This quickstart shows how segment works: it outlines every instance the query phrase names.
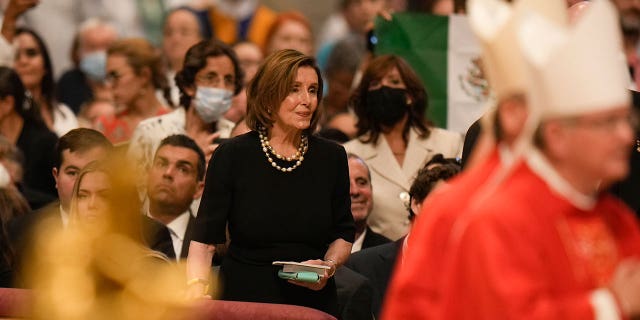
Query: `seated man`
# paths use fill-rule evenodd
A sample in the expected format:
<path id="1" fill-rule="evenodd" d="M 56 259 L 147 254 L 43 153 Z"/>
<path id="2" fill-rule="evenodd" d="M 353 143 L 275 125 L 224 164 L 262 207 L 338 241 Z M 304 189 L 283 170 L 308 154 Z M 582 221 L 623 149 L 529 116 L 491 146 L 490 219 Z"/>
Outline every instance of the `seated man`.
<path id="1" fill-rule="evenodd" d="M 204 153 L 192 139 L 185 135 L 171 135 L 161 141 L 160 145 L 155 154 L 149 173 L 147 183 L 147 194 L 149 201 L 149 216 L 166 225 L 170 232 L 176 259 L 186 258 L 190 241 L 190 230 L 195 220 L 195 216 L 190 207 L 193 200 L 200 197 L 204 188 L 205 158 Z"/>
<path id="2" fill-rule="evenodd" d="M 391 242 L 391 240 L 371 230 L 367 224 L 367 219 L 373 208 L 373 201 L 370 171 L 365 162 L 355 154 L 348 154 L 348 162 L 350 182 L 351 209 L 356 228 L 355 240 L 352 249 L 352 253 L 371 247 L 377 246 Z M 346 267 L 341 267 L 336 270 L 335 277 L 336 281 L 339 305 L 339 313 L 342 319 L 359 319 L 372 318 L 374 289 L 369 279 Z"/>
<path id="3" fill-rule="evenodd" d="M 389 243 L 360 251 L 352 255 L 344 265 L 348 267 L 368 278 L 374 289 L 372 305 L 372 311 L 376 319 L 379 318 L 381 307 L 395 262 L 399 252 L 401 251 L 406 238 L 406 236 L 394 242 Z M 409 191 L 410 196 L 409 215 L 411 222 L 415 217 L 415 213 L 419 213 L 423 202 L 430 192 L 443 182 L 450 179 L 461 171 L 461 166 L 455 159 L 449 158 L 444 158 L 441 154 L 437 154 L 427 163 L 423 169 L 419 170 L 417 175 L 413 182 Z M 351 168 L 351 159 L 349 159 L 349 164 Z"/>
<path id="4" fill-rule="evenodd" d="M 60 138 L 56 147 L 55 163 L 52 171 L 58 195 L 58 201 L 50 204 L 42 210 L 25 216 L 18 220 L 12 221 L 10 236 L 13 241 L 20 241 L 36 220 L 51 219 L 58 221 L 61 227 L 67 227 L 69 219 L 70 206 L 73 188 L 76 180 L 77 175 L 88 163 L 105 158 L 111 151 L 113 147 L 109 141 L 99 132 L 91 129 L 82 128 L 71 130 Z"/>
<path id="5" fill-rule="evenodd" d="M 359 251 L 362 249 L 379 245 L 391 242 L 391 240 L 373 231 L 367 224 L 367 219 L 373 208 L 373 203 L 371 179 L 371 175 L 368 166 L 361 158 L 354 154 L 348 154 L 348 162 L 350 182 L 351 209 L 356 228 L 355 240 L 352 247 L 352 253 Z"/>
<path id="6" fill-rule="evenodd" d="M 56 146 L 55 165 L 52 169 L 52 173 L 55 180 L 59 200 L 37 211 L 13 219 L 9 225 L 9 236 L 12 246 L 16 251 L 18 265 L 16 269 L 19 273 L 20 259 L 28 245 L 30 234 L 38 224 L 48 221 L 51 225 L 66 228 L 69 222 L 69 214 L 74 185 L 78 174 L 85 166 L 91 162 L 104 159 L 113 149 L 112 144 L 98 131 L 85 128 L 79 128 L 70 131 L 61 137 Z M 168 231 L 161 225 L 150 219 L 145 217 L 143 223 L 145 241 L 150 248 L 161 252 L 172 257 L 174 252 L 164 249 L 169 239 Z"/>

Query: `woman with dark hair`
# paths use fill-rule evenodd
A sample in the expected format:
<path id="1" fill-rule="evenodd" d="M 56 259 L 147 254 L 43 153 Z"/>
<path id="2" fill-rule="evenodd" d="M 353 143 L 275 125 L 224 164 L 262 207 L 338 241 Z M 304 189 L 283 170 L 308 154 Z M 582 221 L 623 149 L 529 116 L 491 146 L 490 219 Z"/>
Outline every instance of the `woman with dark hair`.
<path id="1" fill-rule="evenodd" d="M 51 171 L 54 166 L 54 149 L 58 138 L 55 133 L 49 130 L 41 118 L 41 114 L 31 99 L 26 97 L 24 87 L 17 73 L 12 69 L 5 67 L 0 67 L 0 134 L 23 152 L 25 161 L 23 182 L 25 187 L 30 190 L 34 190 L 38 193 L 43 193 L 50 195 L 52 199 L 57 196 L 54 180 Z"/>
<path id="2" fill-rule="evenodd" d="M 10 245 L 8 234 L 8 224 L 14 218 L 20 215 L 27 214 L 30 210 L 29 206 L 24 198 L 20 194 L 18 190 L 13 185 L 9 173 L 4 165 L 0 164 L 0 287 L 10 287 L 12 280 L 12 271 L 14 263 L 14 250 Z"/>
<path id="3" fill-rule="evenodd" d="M 461 162 L 456 158 L 445 158 L 440 154 L 436 154 L 423 168 L 419 170 L 409 190 L 410 200 L 407 205 L 409 212 L 409 218 L 412 222 L 421 211 L 422 204 L 428 195 L 443 182 L 452 178 L 462 171 Z"/>
<path id="4" fill-rule="evenodd" d="M 57 102 L 55 98 L 55 87 L 53 66 L 48 51 L 44 42 L 40 36 L 33 31 L 25 28 L 21 28 L 16 31 L 15 40 L 17 47 L 14 63 L 14 67 L 26 89 L 29 96 L 33 98 L 35 105 L 40 111 L 41 117 L 48 128 L 54 132 L 60 137 L 70 130 L 78 127 L 78 123 L 75 115 L 71 109 L 65 105 Z"/>
<path id="5" fill-rule="evenodd" d="M 105 116 L 98 118 L 94 128 L 100 131 L 113 143 L 123 143 L 129 141 L 137 125 L 143 120 L 168 113 L 170 109 L 157 97 L 156 90 L 160 90 L 167 102 L 171 105 L 170 90 L 164 71 L 161 57 L 151 43 L 141 38 L 129 38 L 116 41 L 107 49 L 106 76 L 106 83 L 111 90 L 117 107 L 119 111 L 115 116 Z"/>
<path id="6" fill-rule="evenodd" d="M 349 152 L 356 154 L 366 161 L 372 172 L 374 207 L 369 219 L 369 223 L 373 230 L 391 239 L 398 239 L 408 232 L 409 224 L 404 203 L 408 201 L 410 184 L 417 171 L 437 153 L 441 153 L 446 157 L 458 157 L 462 148 L 462 135 L 433 127 L 426 117 L 427 94 L 423 85 L 418 76 L 402 58 L 392 55 L 384 55 L 373 59 L 364 72 L 361 82 L 352 95 L 351 103 L 357 117 L 357 138 L 345 144 L 345 149 Z"/>
<path id="7" fill-rule="evenodd" d="M 348 167 L 346 154 L 342 146 L 312 135 L 319 117 L 317 110 L 322 94 L 322 78 L 313 58 L 294 50 L 281 50 L 267 58 L 247 88 L 248 105 L 246 122 L 251 131 L 220 145 L 212 157 L 206 176 L 204 193 L 197 217 L 187 260 L 187 272 L 190 295 L 202 297 L 205 291 L 215 244 L 224 244 L 227 237 L 225 231 L 228 224 L 230 243 L 220 269 L 223 284 L 221 299 L 300 305 L 315 308 L 335 315 L 337 311 L 336 287 L 333 277 L 336 267 L 342 265 L 349 256 L 355 230 L 350 208 Z M 279 279 L 279 267 L 271 264 L 277 260 L 303 262 L 327 267 L 316 282 Z"/>
<path id="8" fill-rule="evenodd" d="M 187 50 L 182 69 L 176 74 L 176 82 L 180 90 L 180 107 L 168 114 L 148 119 L 140 123 L 133 134 L 129 148 L 129 155 L 135 162 L 140 172 L 147 172 L 151 164 L 153 156 L 162 139 L 175 134 L 185 134 L 197 142 L 209 159 L 216 145 L 214 138 L 228 138 L 235 123 L 224 118 L 223 114 L 230 108 L 232 97 L 240 92 L 243 82 L 243 75 L 235 54 L 231 48 L 218 40 L 203 40 Z"/>

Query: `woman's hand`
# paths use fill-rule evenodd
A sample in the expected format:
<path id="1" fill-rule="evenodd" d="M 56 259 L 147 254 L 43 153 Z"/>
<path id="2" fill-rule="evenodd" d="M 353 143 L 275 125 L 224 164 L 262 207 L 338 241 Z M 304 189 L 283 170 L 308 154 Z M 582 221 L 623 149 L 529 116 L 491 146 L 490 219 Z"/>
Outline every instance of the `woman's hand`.
<path id="1" fill-rule="evenodd" d="M 185 293 L 185 297 L 188 299 L 201 299 L 206 298 L 211 299 L 208 288 L 210 281 L 210 262 L 212 259 L 215 252 L 215 248 L 214 246 L 191 240 L 189 247 L 189 253 L 187 257 L 186 273 L 188 281 L 186 282 L 187 287 Z"/>
<path id="2" fill-rule="evenodd" d="M 199 282 L 188 285 L 186 290 L 185 293 L 185 299 L 189 300 L 204 299 L 212 299 L 211 295 L 208 294 L 208 289 L 207 285 L 201 282 Z"/>
<path id="3" fill-rule="evenodd" d="M 5 17 L 10 17 L 8 18 L 16 19 L 23 14 L 23 13 L 39 4 L 40 0 L 10 0 L 5 11 Z"/>
<path id="4" fill-rule="evenodd" d="M 350 255 L 352 244 L 340 238 L 338 238 L 331 243 L 324 257 L 325 260 L 321 260 L 317 259 L 304 261 L 304 263 L 329 266 L 330 269 L 325 270 L 324 274 L 317 283 L 312 283 L 289 280 L 290 283 L 309 288 L 309 289 L 317 291 L 323 289 L 329 278 L 335 274 L 336 268 L 344 263 Z"/>
<path id="5" fill-rule="evenodd" d="M 12 42 L 15 34 L 16 24 L 17 20 L 23 13 L 39 4 L 40 0 L 10 0 L 5 10 L 4 14 L 4 18 L 2 23 L 2 27 L 0 32 L 5 39 L 9 42 Z"/>
<path id="6" fill-rule="evenodd" d="M 323 275 L 321 275 L 318 281 L 314 283 L 298 281 L 294 280 L 288 280 L 288 282 L 299 286 L 305 287 L 312 290 L 317 291 L 322 290 L 325 286 L 329 278 L 330 278 L 334 275 L 336 270 L 336 266 L 334 262 L 315 259 L 317 260 L 311 260 L 303 261 L 302 263 L 317 265 L 324 265 L 332 268 L 325 270 Z"/>

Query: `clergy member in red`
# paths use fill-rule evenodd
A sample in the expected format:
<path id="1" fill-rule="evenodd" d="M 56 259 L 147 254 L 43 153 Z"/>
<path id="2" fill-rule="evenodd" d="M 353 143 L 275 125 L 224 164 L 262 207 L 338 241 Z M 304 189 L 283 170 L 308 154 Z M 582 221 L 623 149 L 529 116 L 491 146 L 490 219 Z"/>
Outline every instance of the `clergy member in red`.
<path id="1" fill-rule="evenodd" d="M 453 224 L 465 211 L 478 189 L 493 178 L 495 171 L 512 162 L 512 149 L 516 143 L 527 118 L 526 90 L 527 80 L 522 54 L 517 46 L 514 25 L 518 17 L 526 10 L 534 10 L 561 24 L 566 22 L 566 8 L 563 0 L 542 1 L 536 0 L 522 0 L 512 7 L 502 1 L 492 0 L 469 1 L 469 18 L 471 27 L 482 46 L 483 66 L 492 90 L 498 101 L 497 108 L 489 111 L 482 119 L 483 133 L 473 155 L 478 164 L 466 169 L 462 174 L 430 195 L 422 206 L 422 210 L 406 242 L 401 261 L 396 267 L 395 273 L 383 311 L 383 319 L 437 319 L 442 275 L 448 258 L 448 241 Z M 509 13 L 496 18 L 493 12 L 498 11 Z"/>
<path id="2" fill-rule="evenodd" d="M 620 319 L 637 317 L 640 313 L 640 227 L 628 208 L 612 196 L 598 192 L 607 184 L 623 178 L 628 172 L 628 151 L 633 140 L 632 117 L 627 89 L 628 77 L 624 64 L 616 10 L 608 0 L 596 0 L 573 27 L 558 26 L 534 14 L 524 17 L 516 28 L 531 76 L 529 101 L 532 110 L 540 110 L 540 124 L 532 140 L 533 145 L 511 174 L 492 195 L 455 223 L 452 240 L 454 251 L 444 276 L 443 303 L 439 316 L 443 319 Z"/>

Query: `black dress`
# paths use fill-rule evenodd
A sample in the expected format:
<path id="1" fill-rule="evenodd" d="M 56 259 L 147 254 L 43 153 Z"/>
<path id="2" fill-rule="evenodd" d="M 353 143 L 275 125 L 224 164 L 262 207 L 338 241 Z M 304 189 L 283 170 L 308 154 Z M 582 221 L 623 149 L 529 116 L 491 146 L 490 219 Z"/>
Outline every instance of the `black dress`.
<path id="1" fill-rule="evenodd" d="M 193 239 L 201 243 L 216 244 L 225 242 L 225 227 L 228 221 L 231 241 L 227 255 L 222 262 L 221 271 L 223 286 L 222 299 L 228 300 L 291 304 L 312 307 L 336 315 L 336 295 L 335 282 L 331 278 L 323 290 L 315 291 L 291 284 L 277 276 L 277 271 L 281 268 L 270 265 L 275 260 L 294 261 L 303 261 L 311 259 L 322 259 L 330 243 L 339 238 L 353 243 L 354 227 L 350 206 L 348 165 L 345 151 L 342 146 L 315 136 L 309 137 L 309 148 L 301 165 L 291 172 L 279 172 L 269 164 L 262 149 L 257 132 L 253 131 L 228 141 L 219 146 L 209 163 L 204 192 L 198 214 Z M 291 166 L 284 161 L 281 165 Z"/>
<path id="2" fill-rule="evenodd" d="M 93 100 L 93 92 L 84 73 L 79 68 L 75 68 L 64 72 L 58 81 L 56 87 L 56 95 L 58 101 L 65 104 L 76 114 L 78 114 L 82 105 L 87 102 Z"/>
<path id="3" fill-rule="evenodd" d="M 52 175 L 52 169 L 55 164 L 55 148 L 58 138 L 55 133 L 51 132 L 44 124 L 38 124 L 25 120 L 22 130 L 15 145 L 23 152 L 25 160 L 24 169 L 24 183 L 26 187 L 53 197 L 57 197 L 57 191 L 55 185 L 55 181 Z"/>

